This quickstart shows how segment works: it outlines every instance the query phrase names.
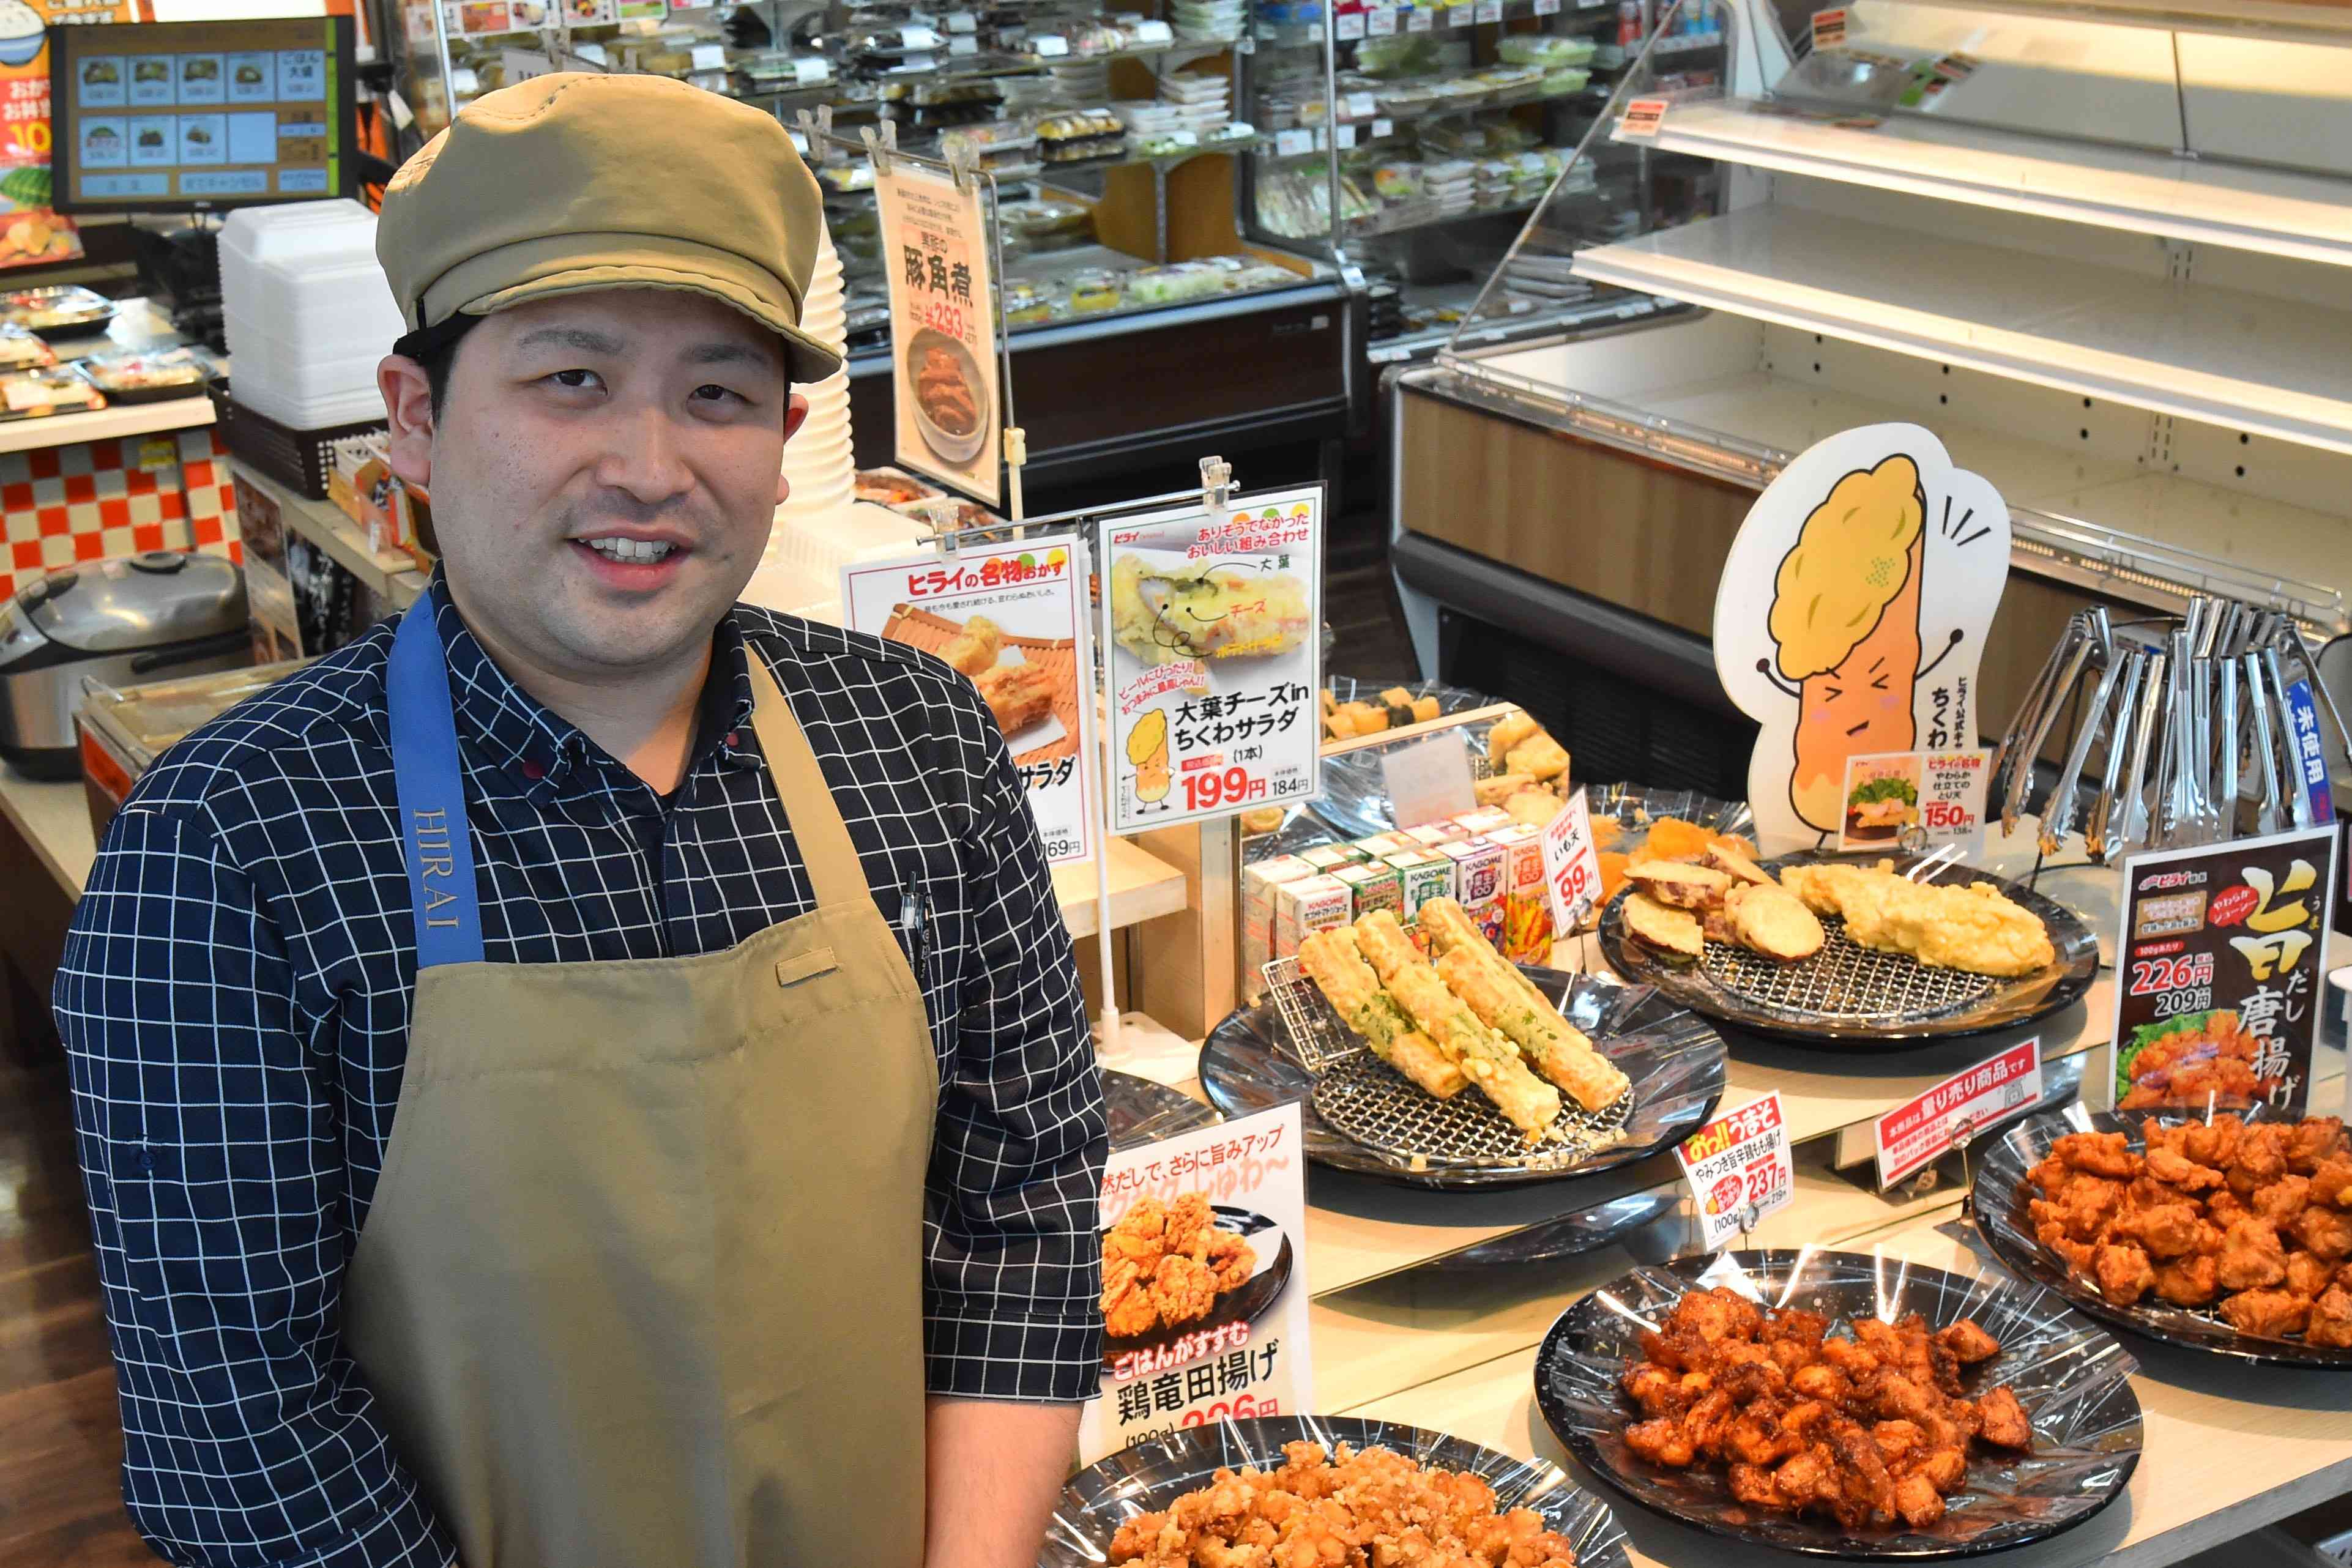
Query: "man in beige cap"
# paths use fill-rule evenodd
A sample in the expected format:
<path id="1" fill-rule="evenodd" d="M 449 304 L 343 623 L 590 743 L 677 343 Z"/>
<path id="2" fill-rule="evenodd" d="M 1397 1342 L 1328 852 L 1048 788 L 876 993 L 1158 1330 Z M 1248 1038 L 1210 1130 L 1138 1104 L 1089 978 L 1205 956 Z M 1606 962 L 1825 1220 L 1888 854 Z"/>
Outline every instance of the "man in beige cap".
<path id="1" fill-rule="evenodd" d="M 417 606 L 192 735 L 147 773 L 107 834 L 57 983 L 122 1391 L 126 1497 L 142 1532 L 176 1563 L 486 1568 L 1010 1568 L 1033 1562 L 1102 1364 L 1097 1200 L 1107 1139 L 1103 1104 L 1067 936 L 1004 743 L 971 684 L 928 654 L 738 605 L 783 494 L 780 454 L 837 352 L 799 328 L 822 218 L 817 186 L 774 119 L 660 78 L 556 75 L 485 96 L 397 173 L 384 199 L 378 251 L 410 330 L 381 368 L 395 473 L 431 494 L 442 567 Z"/>

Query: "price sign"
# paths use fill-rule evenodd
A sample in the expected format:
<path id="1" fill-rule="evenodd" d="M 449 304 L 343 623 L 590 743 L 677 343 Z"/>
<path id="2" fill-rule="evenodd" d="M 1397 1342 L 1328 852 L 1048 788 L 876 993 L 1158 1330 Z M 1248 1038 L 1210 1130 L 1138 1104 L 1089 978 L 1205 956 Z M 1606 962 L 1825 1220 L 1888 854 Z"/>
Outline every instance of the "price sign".
<path id="1" fill-rule="evenodd" d="M 1847 758 L 1838 848 L 1844 852 L 1958 845 L 1971 858 L 1983 850 L 1990 752 L 1981 748 L 1960 751 L 1923 751 L 1857 755 Z"/>
<path id="2" fill-rule="evenodd" d="M 1477 22 L 1481 24 L 1499 24 L 1503 18 L 1503 0 L 1477 0 L 1475 10 Z"/>
<path id="3" fill-rule="evenodd" d="M 1309 131 L 1300 129 L 1277 131 L 1275 140 L 1276 155 L 1286 157 L 1303 155 L 1315 150 L 1315 138 Z"/>
<path id="4" fill-rule="evenodd" d="M 1334 134 L 1337 147 L 1343 150 L 1355 148 L 1357 141 L 1357 127 L 1352 124 L 1341 124 L 1335 129 Z"/>
<path id="5" fill-rule="evenodd" d="M 1304 1413 L 1314 1408 L 1305 1243 L 1304 1155 L 1297 1103 L 1112 1153 L 1106 1169 L 1099 1210 L 1114 1237 L 1129 1239 L 1105 1278 L 1107 1365 L 1098 1397 L 1085 1406 L 1079 1435 L 1079 1462 L 1087 1464 L 1129 1447 L 1228 1420 Z M 1160 1239 L 1160 1218 L 1120 1231 L 1129 1215 L 1147 1200 L 1174 1214 L 1209 1209 L 1213 1244 L 1225 1266 L 1244 1276 L 1192 1326 L 1164 1323 L 1153 1308 L 1148 1285 L 1157 1262 L 1130 1262 Z M 1270 1289 L 1275 1295 L 1252 1313 L 1223 1311 L 1239 1291 L 1262 1295 Z"/>
<path id="6" fill-rule="evenodd" d="M 1426 33 L 1433 30 L 1435 18 L 1434 9 L 1425 5 L 1414 6 L 1407 15 L 1407 28 L 1410 33 Z"/>
<path id="7" fill-rule="evenodd" d="M 1383 750 L 1381 757 L 1382 780 L 1398 829 L 1402 831 L 1475 810 L 1476 800 L 1465 742 L 1459 731 L 1448 731 L 1411 745 Z"/>
<path id="8" fill-rule="evenodd" d="M 1214 514 L 1194 506 L 1100 523 L 1101 576 L 1115 831 L 1123 833 L 1310 799 L 1319 786 L 1320 591 L 1322 489 L 1316 486 L 1239 499 Z"/>
<path id="9" fill-rule="evenodd" d="M 1780 1092 L 1776 1091 L 1708 1124 L 1676 1148 L 1676 1155 L 1697 1209 L 1702 1249 L 1714 1252 L 1793 1198 L 1793 1159 Z"/>
<path id="10" fill-rule="evenodd" d="M 1002 496 L 995 318 L 991 306 L 992 253 L 978 184 L 965 186 L 905 161 L 895 161 L 874 178 L 890 300 L 896 453 L 898 466 L 924 474 L 992 507 Z"/>
<path id="11" fill-rule="evenodd" d="M 728 69 L 728 60 L 725 46 L 718 44 L 695 45 L 690 51 L 691 70 L 698 72 Z"/>
<path id="12" fill-rule="evenodd" d="M 1879 1117 L 1873 1127 L 1878 1185 L 1882 1190 L 1927 1167 L 1967 1138 L 1971 1143 L 2000 1122 L 2032 1110 L 2042 1097 L 2038 1038 L 2024 1040 L 1941 1082 L 1925 1093 Z"/>
<path id="13" fill-rule="evenodd" d="M 1597 849 L 1591 830 L 1585 791 L 1580 787 L 1542 831 L 1544 866 L 1555 931 L 1563 935 L 1576 931 L 1598 901 L 1601 883 Z"/>
<path id="14" fill-rule="evenodd" d="M 1367 24 L 1365 15 L 1360 11 L 1338 15 L 1335 18 L 1336 37 L 1342 42 L 1356 41 L 1365 37 Z"/>
<path id="15" fill-rule="evenodd" d="M 1534 12 L 1538 17 L 1559 14 L 1561 8 L 1559 0 L 1535 0 Z"/>
<path id="16" fill-rule="evenodd" d="M 1367 93 L 1354 93 L 1344 97 L 1345 118 L 1351 120 L 1366 120 L 1373 118 L 1377 112 L 1377 103 L 1373 95 Z"/>
<path id="17" fill-rule="evenodd" d="M 2195 1072 L 2177 1073 L 2177 1064 L 2219 1060 L 2241 1073 L 2225 1093 L 2265 1101 L 2291 1118 L 2309 1104 L 2326 958 L 2328 890 L 2335 886 L 2336 829 L 2328 825 L 2186 850 L 2153 852 L 2127 858 L 2124 870 L 2125 901 L 2116 957 L 2113 1103 L 2122 1110 L 2203 1104 L 2207 1092 Z"/>
<path id="18" fill-rule="evenodd" d="M 1041 58 L 1055 58 L 1066 57 L 1069 53 L 1069 46 L 1066 38 L 1056 35 L 1034 36 L 1027 41 L 1030 52 Z"/>
<path id="19" fill-rule="evenodd" d="M 1461 4 L 1451 6 L 1446 13 L 1448 26 L 1460 27 L 1471 26 L 1475 18 L 1475 4 Z"/>
<path id="20" fill-rule="evenodd" d="M 1392 37 L 1397 32 L 1397 12 L 1392 6 L 1375 6 L 1367 13 L 1367 34 L 1371 37 Z"/>
<path id="21" fill-rule="evenodd" d="M 1847 12 L 1843 7 L 1818 10 L 1811 16 L 1810 28 L 1812 48 L 1818 50 L 1843 44 L 1847 29 Z"/>
<path id="22" fill-rule="evenodd" d="M 1098 754 L 1094 744 L 1093 668 L 1083 554 L 1074 535 L 1059 535 L 994 546 L 967 548 L 946 559 L 931 553 L 853 565 L 842 572 L 842 601 L 847 626 L 951 658 L 979 687 L 1004 737 L 1050 863 L 1088 860 L 1098 822 Z M 975 617 L 993 630 L 971 632 Z"/>
<path id="23" fill-rule="evenodd" d="M 1630 99 L 1621 119 L 1617 132 L 1619 140 L 1654 140 L 1668 107 L 1668 101 L 1661 97 Z"/>
<path id="24" fill-rule="evenodd" d="M 1393 134 L 1394 129 L 1392 121 L 1385 117 L 1373 120 L 1370 135 L 1376 140 L 1384 139 Z"/>
<path id="25" fill-rule="evenodd" d="M 976 56 L 978 52 L 978 40 L 973 36 L 957 35 L 950 37 L 948 41 L 948 53 L 952 57 Z"/>

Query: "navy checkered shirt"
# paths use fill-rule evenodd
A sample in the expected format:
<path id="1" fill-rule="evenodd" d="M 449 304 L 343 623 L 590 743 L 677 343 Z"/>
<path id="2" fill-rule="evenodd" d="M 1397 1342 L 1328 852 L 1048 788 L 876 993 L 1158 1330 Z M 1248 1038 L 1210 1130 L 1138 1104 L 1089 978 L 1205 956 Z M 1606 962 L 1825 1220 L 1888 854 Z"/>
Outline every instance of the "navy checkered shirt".
<path id="1" fill-rule="evenodd" d="M 150 1544 L 176 1563 L 442 1568 L 454 1552 L 383 1430 L 338 1333 L 340 1282 L 374 1192 L 400 1089 L 415 969 L 414 922 L 395 812 L 384 685 L 392 622 L 207 724 L 157 759 L 109 828 L 69 936 L 55 988 L 121 1393 L 128 1509 Z M 489 962 L 610 962 L 721 951 L 814 907 L 813 892 L 753 734 L 747 648 L 764 657 L 822 763 L 875 893 L 922 978 L 941 1082 L 925 1222 L 928 1387 L 937 1395 L 1076 1401 L 1097 1388 L 1101 1349 L 1096 1207 L 1107 1146 L 1106 1116 L 1072 953 L 1011 758 L 977 692 L 940 661 L 891 643 L 740 606 L 719 627 L 696 749 L 679 789 L 667 800 L 519 687 L 488 658 L 436 582 L 429 599 L 447 650 Z"/>

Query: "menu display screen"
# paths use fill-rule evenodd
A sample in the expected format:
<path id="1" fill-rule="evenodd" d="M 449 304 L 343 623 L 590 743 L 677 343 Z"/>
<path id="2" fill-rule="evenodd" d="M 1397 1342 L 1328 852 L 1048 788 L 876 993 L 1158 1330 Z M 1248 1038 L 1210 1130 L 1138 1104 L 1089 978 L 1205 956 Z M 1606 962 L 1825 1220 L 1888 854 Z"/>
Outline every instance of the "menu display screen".
<path id="1" fill-rule="evenodd" d="M 66 211 L 204 208 L 348 195 L 352 148 L 352 33 L 349 18 L 290 18 L 57 29 L 51 53 L 57 205 Z"/>

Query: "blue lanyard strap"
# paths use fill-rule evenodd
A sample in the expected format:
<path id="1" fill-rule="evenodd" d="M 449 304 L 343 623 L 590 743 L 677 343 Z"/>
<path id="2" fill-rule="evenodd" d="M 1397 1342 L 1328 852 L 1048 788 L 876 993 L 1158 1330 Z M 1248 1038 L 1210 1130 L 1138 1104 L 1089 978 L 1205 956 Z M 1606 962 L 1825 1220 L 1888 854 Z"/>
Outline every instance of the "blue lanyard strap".
<path id="1" fill-rule="evenodd" d="M 388 668 L 388 704 L 398 810 L 416 930 L 417 967 L 484 961 L 484 946 L 446 661 L 429 595 L 409 608 L 396 632 Z"/>

